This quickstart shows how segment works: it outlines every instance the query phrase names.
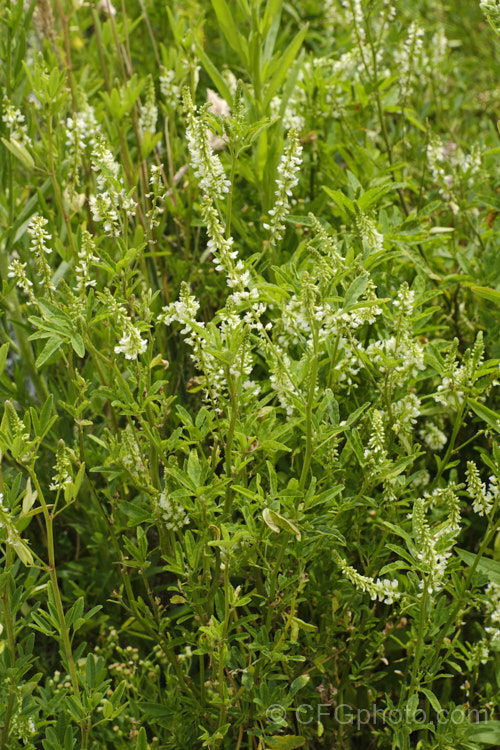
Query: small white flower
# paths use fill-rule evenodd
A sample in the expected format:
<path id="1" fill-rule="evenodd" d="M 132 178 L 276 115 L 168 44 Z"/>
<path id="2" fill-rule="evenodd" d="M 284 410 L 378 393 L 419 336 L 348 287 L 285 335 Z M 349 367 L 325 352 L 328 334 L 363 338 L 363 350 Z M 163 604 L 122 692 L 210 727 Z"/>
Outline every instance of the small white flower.
<path id="1" fill-rule="evenodd" d="M 284 220 L 289 211 L 289 199 L 292 195 L 293 189 L 297 186 L 299 179 L 299 169 L 302 162 L 302 148 L 296 130 L 291 130 L 288 135 L 288 143 L 284 150 L 277 170 L 278 176 L 275 181 L 276 187 L 275 193 L 276 199 L 273 208 L 268 211 L 270 221 L 262 226 L 270 232 L 270 240 L 273 244 L 282 239 L 286 228 Z"/>
<path id="2" fill-rule="evenodd" d="M 123 353 L 126 359 L 131 360 L 137 359 L 139 355 L 144 353 L 147 348 L 147 341 L 141 338 L 140 331 L 130 323 L 127 323 L 126 328 L 118 344 L 114 349 L 115 353 Z"/>
<path id="3" fill-rule="evenodd" d="M 183 526 L 189 524 L 189 517 L 183 506 L 170 496 L 166 490 L 160 495 L 159 504 L 162 511 L 162 517 L 168 530 L 177 531 L 182 530 Z"/>

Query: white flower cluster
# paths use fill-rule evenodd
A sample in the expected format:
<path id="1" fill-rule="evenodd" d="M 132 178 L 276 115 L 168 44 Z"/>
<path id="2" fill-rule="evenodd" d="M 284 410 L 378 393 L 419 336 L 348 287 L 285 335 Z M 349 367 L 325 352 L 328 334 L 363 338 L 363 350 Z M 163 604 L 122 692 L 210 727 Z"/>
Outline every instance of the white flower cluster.
<path id="1" fill-rule="evenodd" d="M 146 95 L 144 104 L 140 106 L 139 115 L 139 124 L 142 131 L 145 132 L 155 133 L 158 116 L 158 109 L 156 102 L 154 84 L 151 76 L 149 76 L 146 88 Z"/>
<path id="2" fill-rule="evenodd" d="M 217 204 L 230 189 L 230 183 L 226 178 L 220 159 L 213 151 L 216 138 L 208 127 L 207 112 L 226 118 L 229 114 L 228 103 L 209 90 L 207 103 L 198 114 L 187 88 L 184 93 L 184 106 L 187 122 L 187 136 L 192 165 L 202 193 L 201 212 L 208 236 L 207 253 L 212 255 L 217 271 L 225 273 L 227 286 L 232 291 L 219 315 L 218 326 L 208 328 L 195 319 L 200 305 L 190 293 L 186 284 L 182 284 L 179 300 L 163 308 L 159 321 L 168 325 L 177 320 L 182 326 L 186 342 L 192 349 L 192 359 L 197 369 L 203 373 L 202 382 L 206 397 L 214 402 L 226 396 L 228 391 L 227 377 L 233 377 L 240 381 L 242 388 L 248 392 L 256 390 L 256 385 L 249 377 L 253 367 L 252 348 L 246 334 L 242 337 L 236 353 L 230 351 L 235 337 L 244 324 L 262 334 L 265 330 L 260 318 L 266 307 L 258 301 L 258 290 L 249 289 L 250 273 L 233 248 L 233 240 L 226 231 Z M 232 364 L 227 367 L 209 350 L 215 347 L 231 352 Z M 251 304 L 243 318 L 237 312 L 237 308 L 245 303 Z M 220 412 L 220 406 L 216 405 L 216 409 Z"/>
<path id="3" fill-rule="evenodd" d="M 120 167 L 118 163 L 114 158 L 106 143 L 103 138 L 99 138 L 96 142 L 92 154 L 92 168 L 96 175 L 96 182 L 99 189 L 103 190 L 107 188 L 109 181 L 114 182 L 118 181 L 118 176 Z"/>
<path id="4" fill-rule="evenodd" d="M 27 263 L 22 263 L 19 258 L 12 258 L 8 270 L 8 277 L 16 279 L 16 285 L 28 298 L 28 303 L 31 304 L 36 305 L 37 301 L 33 291 L 33 282 L 27 277 L 26 270 Z"/>
<path id="5" fill-rule="evenodd" d="M 0 491 L 0 532 L 3 528 L 5 536 L 5 542 L 11 546 L 23 564 L 27 565 L 32 565 L 34 561 L 32 553 L 26 541 L 22 539 L 15 525 L 15 521 L 9 507 L 4 502 L 4 495 Z"/>
<path id="6" fill-rule="evenodd" d="M 488 490 L 485 484 L 481 481 L 479 472 L 476 465 L 473 461 L 468 461 L 466 473 L 467 483 L 467 489 L 469 494 L 473 500 L 473 510 L 481 516 L 489 514 L 498 495 L 499 489 L 497 485 L 497 480 L 495 476 L 490 476 L 490 482 Z"/>
<path id="7" fill-rule="evenodd" d="M 499 0 L 480 0 L 479 4 L 481 9 L 492 26 L 500 35 L 500 4 Z"/>
<path id="8" fill-rule="evenodd" d="M 132 423 L 128 423 L 125 428 L 121 431 L 120 436 L 119 444 L 113 446 L 118 448 L 118 462 L 138 481 L 143 481 L 147 472 L 136 437 L 134 430 L 135 429 Z"/>
<path id="9" fill-rule="evenodd" d="M 311 336 L 311 321 L 305 309 L 301 299 L 297 295 L 293 294 L 289 300 L 284 305 L 281 310 L 280 322 L 280 332 L 278 335 L 278 340 L 281 346 L 292 346 L 296 345 L 300 342 L 310 342 Z"/>
<path id="10" fill-rule="evenodd" d="M 193 350 L 191 357 L 197 369 L 203 373 L 203 385 L 207 398 L 216 402 L 227 394 L 227 387 L 226 371 L 220 360 L 209 350 L 208 341 L 209 334 L 204 323 L 196 320 L 199 304 L 194 296 L 190 294 L 188 286 L 183 281 L 178 300 L 163 308 L 163 312 L 158 320 L 168 326 L 174 321 L 179 323 L 183 326 L 182 331 L 186 342 Z M 256 385 L 249 377 L 253 367 L 253 355 L 248 341 L 244 338 L 240 345 L 232 363 L 228 368 L 229 374 L 234 377 L 241 379 L 242 388 L 248 392 L 256 390 Z M 233 333 L 242 323 L 241 318 L 234 312 L 233 303 L 230 297 L 225 308 L 220 313 L 220 323 L 217 329 L 218 340 L 216 345 L 224 349 L 229 348 Z M 221 407 L 216 407 L 219 412 Z"/>
<path id="11" fill-rule="evenodd" d="M 283 353 L 278 357 L 274 352 L 270 352 L 270 374 L 269 379 L 271 386 L 276 393 L 280 404 L 289 416 L 293 414 L 296 407 L 297 398 L 298 394 L 295 389 L 290 374 L 292 368 L 291 361 L 287 354 Z"/>
<path id="12" fill-rule="evenodd" d="M 180 291 L 179 299 L 163 308 L 163 312 L 159 317 L 158 322 L 168 326 L 175 322 L 179 322 L 183 327 L 180 332 L 185 335 L 185 341 L 193 350 L 191 357 L 197 369 L 203 373 L 203 384 L 206 396 L 216 401 L 225 393 L 226 385 L 224 368 L 221 363 L 206 347 L 204 337 L 205 325 L 203 321 L 197 322 L 196 317 L 199 308 L 199 304 L 195 297 L 189 293 L 189 286 L 183 281 Z"/>
<path id="13" fill-rule="evenodd" d="M 375 287 L 370 279 L 365 290 L 359 301 L 366 304 L 349 310 L 335 309 L 327 302 L 319 299 L 314 299 L 312 313 L 308 310 L 303 298 L 305 283 L 303 278 L 301 298 L 294 293 L 281 307 L 281 316 L 278 327 L 279 329 L 278 340 L 281 346 L 293 346 L 304 342 L 312 346 L 312 335 L 311 318 L 313 317 L 317 332 L 317 340 L 321 343 L 340 335 L 339 345 L 343 348 L 349 347 L 343 335 L 348 335 L 364 324 L 372 324 L 382 312 L 382 308 L 377 299 Z M 325 277 L 331 269 L 325 269 Z"/>
<path id="14" fill-rule="evenodd" d="M 383 68 L 383 55 L 379 45 L 373 50 L 367 40 L 363 7 L 363 0 L 342 0 L 342 5 L 345 10 L 345 28 L 353 28 L 353 37 L 356 44 L 357 66 L 356 77 L 359 81 L 359 77 L 362 72 L 372 80 L 377 73 L 379 77 L 388 77 L 392 72 L 387 68 Z M 391 18 L 393 11 L 391 7 L 388 14 Z"/>
<path id="15" fill-rule="evenodd" d="M 66 120 L 66 142 L 69 152 L 69 156 L 76 168 L 80 166 L 83 155 L 87 149 L 94 147 L 101 131 L 101 128 L 96 119 L 94 108 L 85 103 L 81 110 Z"/>
<path id="16" fill-rule="evenodd" d="M 428 446 L 432 451 L 437 452 L 443 449 L 448 441 L 448 437 L 434 422 L 428 421 L 419 432 L 420 437 Z"/>
<path id="17" fill-rule="evenodd" d="M 88 286 L 96 286 L 96 280 L 91 278 L 90 271 L 91 265 L 99 261 L 98 257 L 94 254 L 96 248 L 91 235 L 87 230 L 83 230 L 81 238 L 81 246 L 78 255 L 78 260 L 75 269 L 75 274 L 77 283 L 74 289 L 84 295 L 85 291 Z"/>
<path id="18" fill-rule="evenodd" d="M 52 251 L 47 242 L 52 239 L 52 235 L 48 233 L 45 229 L 48 223 L 47 219 L 43 216 L 35 215 L 30 222 L 27 231 L 31 238 L 30 250 L 35 254 L 35 264 L 38 272 L 50 297 L 55 288 L 51 279 L 51 270 L 46 257 L 47 255 L 51 254 Z"/>
<path id="19" fill-rule="evenodd" d="M 23 743 L 23 746 L 33 746 L 33 736 L 36 732 L 35 722 L 31 716 L 27 716 L 22 712 L 23 702 L 23 695 L 21 686 L 16 686 L 15 690 L 16 694 L 16 703 L 17 707 L 12 714 L 9 729 L 9 735 L 14 738 Z"/>
<path id="20" fill-rule="evenodd" d="M 182 282 L 179 298 L 176 302 L 171 303 L 167 306 L 163 308 L 163 312 L 158 321 L 168 326 L 174 321 L 186 324 L 181 332 L 187 334 L 191 333 L 191 324 L 195 319 L 200 306 L 198 301 L 194 296 L 189 294 L 189 286 L 184 282 Z M 205 323 L 198 324 L 203 327 Z"/>
<path id="21" fill-rule="evenodd" d="M 146 351 L 148 345 L 147 340 L 142 339 L 140 330 L 127 319 L 125 323 L 125 328 L 117 346 L 114 347 L 114 352 L 118 354 L 123 353 L 126 359 L 131 360 L 135 360 Z"/>
<path id="22" fill-rule="evenodd" d="M 439 591 L 442 587 L 442 580 L 446 570 L 451 551 L 458 528 L 447 519 L 444 523 L 433 529 L 429 527 L 425 515 L 425 500 L 417 497 L 413 509 L 413 527 L 414 537 L 417 549 L 417 560 L 421 563 L 423 576 L 419 585 L 423 587 L 425 578 L 428 592 Z"/>
<path id="23" fill-rule="evenodd" d="M 434 401 L 456 409 L 463 402 L 464 392 L 474 385 L 477 370 L 483 359 L 484 349 L 483 335 L 481 331 L 477 335 L 475 343 L 472 349 L 467 350 L 463 357 L 462 364 L 459 366 L 456 360 L 458 348 L 458 340 L 454 341 L 445 362 L 443 377 L 434 396 Z"/>
<path id="24" fill-rule="evenodd" d="M 42 216 L 36 215 L 31 220 L 27 230 L 28 233 L 32 239 L 31 248 L 30 248 L 35 254 L 36 259 L 40 262 L 45 258 L 45 255 L 51 254 L 52 250 L 46 244 L 48 240 L 52 239 L 52 235 L 47 232 L 44 227 L 48 225 L 48 220 Z"/>
<path id="25" fill-rule="evenodd" d="M 360 237 L 363 242 L 375 252 L 381 252 L 383 249 L 383 236 L 377 229 L 374 220 L 366 214 L 362 213 L 356 216 L 355 223 Z"/>
<path id="26" fill-rule="evenodd" d="M 12 105 L 7 96 L 4 96 L 2 106 L 2 120 L 8 130 L 10 138 L 16 141 L 23 146 L 30 146 L 32 142 L 28 134 L 24 116 L 19 109 Z"/>
<path id="27" fill-rule="evenodd" d="M 431 52 L 431 56 L 428 65 L 428 72 L 432 73 L 432 75 L 437 76 L 442 75 L 441 68 L 442 63 L 446 58 L 448 54 L 449 41 L 442 26 L 441 25 L 432 37 Z"/>
<path id="28" fill-rule="evenodd" d="M 387 339 L 378 339 L 366 348 L 366 354 L 372 363 L 382 370 L 387 369 L 393 369 L 398 376 L 401 385 L 405 385 L 408 378 L 417 377 L 420 371 L 425 370 L 423 346 L 412 336 L 411 327 L 412 314 L 414 301 L 414 294 L 404 282 L 394 303 L 397 313 L 395 321 L 395 334 Z"/>
<path id="29" fill-rule="evenodd" d="M 94 221 L 103 223 L 104 229 L 109 235 L 117 236 L 120 234 L 119 219 L 117 208 L 117 204 L 108 190 L 95 196 L 90 196 L 89 203 Z"/>
<path id="30" fill-rule="evenodd" d="M 411 92 L 412 77 L 416 77 L 422 68 L 422 56 L 424 32 L 414 20 L 409 27 L 407 37 L 404 42 L 401 50 L 397 51 L 395 55 L 395 62 L 400 74 L 400 84 L 401 98 L 406 99 Z"/>
<path id="31" fill-rule="evenodd" d="M 229 192 L 231 186 L 225 175 L 219 155 L 215 154 L 210 144 L 210 130 L 207 123 L 205 114 L 206 110 L 202 109 L 199 116 L 191 98 L 189 91 L 185 88 L 184 95 L 184 109 L 187 121 L 186 135 L 192 168 L 199 183 L 200 188 L 212 201 L 220 198 Z"/>
<path id="32" fill-rule="evenodd" d="M 275 182 L 276 186 L 275 194 L 276 198 L 273 208 L 269 210 L 270 222 L 262 224 L 264 228 L 270 231 L 270 240 L 273 244 L 282 239 L 286 227 L 283 222 L 289 211 L 289 199 L 292 195 L 292 192 L 298 183 L 298 176 L 299 168 L 302 162 L 302 149 L 296 132 L 293 130 L 288 133 L 288 143 L 284 150 L 277 170 L 278 176 Z"/>
<path id="33" fill-rule="evenodd" d="M 487 598 L 485 604 L 489 625 L 484 628 L 489 637 L 491 646 L 497 650 L 500 643 L 500 585 L 493 583 L 489 583 L 485 591 Z"/>
<path id="34" fill-rule="evenodd" d="M 421 414 L 421 401 L 415 393 L 408 393 L 407 395 L 393 403 L 391 408 L 391 412 L 393 420 L 392 427 L 393 431 L 397 433 L 410 433 L 418 418 Z"/>
<path id="35" fill-rule="evenodd" d="M 364 451 L 364 458 L 374 464 L 377 465 L 381 464 L 384 460 L 386 456 L 385 439 L 385 431 L 383 421 L 383 416 L 381 411 L 374 409 L 371 416 L 371 435 L 368 442 L 368 446 Z"/>
<path id="36" fill-rule="evenodd" d="M 399 312 L 398 329 L 398 333 L 404 326 L 404 330 L 407 330 L 409 321 L 410 321 L 413 313 L 415 293 L 409 289 L 407 282 L 404 282 L 401 287 L 396 298 L 393 303 L 393 307 Z"/>
<path id="37" fill-rule="evenodd" d="M 103 138 L 99 136 L 92 151 L 91 160 L 92 169 L 96 175 L 96 181 L 99 193 L 88 198 L 94 221 L 103 222 L 104 230 L 112 236 L 120 235 L 119 210 L 124 218 L 129 218 L 135 216 L 136 206 L 135 201 L 126 192 L 123 185 L 123 178 L 119 176 L 120 167 L 107 146 Z"/>
<path id="38" fill-rule="evenodd" d="M 104 289 L 104 301 L 110 312 L 110 316 L 116 324 L 121 330 L 121 336 L 118 344 L 114 348 L 114 352 L 118 354 L 123 353 L 126 359 L 131 360 L 135 360 L 147 350 L 148 341 L 141 338 L 141 331 L 139 327 L 133 324 L 127 313 L 126 309 L 119 303 L 115 299 L 111 294 L 108 288 Z"/>
<path id="39" fill-rule="evenodd" d="M 151 209 L 148 210 L 147 217 L 151 233 L 160 223 L 159 217 L 163 214 L 165 209 L 164 205 L 165 201 L 164 186 L 162 175 L 162 168 L 157 165 L 151 165 L 150 170 L 150 178 L 149 180 L 151 191 L 145 196 L 151 200 Z M 152 238 L 150 241 L 153 242 Z"/>
<path id="40" fill-rule="evenodd" d="M 64 490 L 67 485 L 72 482 L 70 453 L 62 441 L 60 441 L 57 449 L 56 456 L 55 473 L 52 478 L 52 482 L 49 487 L 50 490 L 55 491 Z"/>
<path id="41" fill-rule="evenodd" d="M 441 528 L 440 534 L 448 533 L 448 531 L 458 531 L 460 527 L 460 520 L 461 516 L 460 509 L 460 499 L 458 495 L 458 491 L 463 488 L 463 485 L 458 485 L 454 482 L 450 482 L 445 488 L 435 488 L 431 493 L 425 492 L 423 497 L 426 509 L 444 505 L 448 513 L 448 515 Z"/>
<path id="42" fill-rule="evenodd" d="M 482 159 L 481 147 L 477 144 L 473 144 L 468 155 L 452 141 L 443 142 L 440 138 L 436 137 L 429 142 L 427 149 L 427 160 L 433 182 L 438 186 L 441 197 L 448 202 L 451 209 L 455 214 L 459 212 L 458 197 L 458 187 L 461 183 L 471 187 L 474 183 L 474 178 L 481 169 Z"/>
<path id="43" fill-rule="evenodd" d="M 175 70 L 169 69 L 162 65 L 160 69 L 159 83 L 160 85 L 160 92 L 166 101 L 167 105 L 171 105 L 175 108 L 179 102 L 180 92 L 180 87 L 174 83 L 176 76 Z"/>
<path id="44" fill-rule="evenodd" d="M 183 506 L 168 494 L 167 490 L 164 490 L 159 499 L 159 503 L 162 513 L 162 517 L 165 522 L 166 528 L 172 531 L 181 531 L 183 527 L 189 523 L 189 517 Z"/>
<path id="45" fill-rule="evenodd" d="M 395 579 L 374 579 L 360 574 L 351 566 L 334 550 L 334 557 L 335 561 L 346 577 L 355 587 L 361 591 L 369 594 L 372 600 L 378 600 L 387 604 L 392 604 L 402 595 L 398 588 L 398 581 Z"/>
<path id="46" fill-rule="evenodd" d="M 216 271 L 226 271 L 227 286 L 242 291 L 246 289 L 250 280 L 250 272 L 246 270 L 242 261 L 237 259 L 238 255 L 237 251 L 232 249 L 233 237 L 226 237 L 224 227 L 220 221 L 218 212 L 208 194 L 202 202 L 201 209 L 202 215 L 209 238 L 206 249 L 212 254 L 213 261 L 216 265 Z"/>

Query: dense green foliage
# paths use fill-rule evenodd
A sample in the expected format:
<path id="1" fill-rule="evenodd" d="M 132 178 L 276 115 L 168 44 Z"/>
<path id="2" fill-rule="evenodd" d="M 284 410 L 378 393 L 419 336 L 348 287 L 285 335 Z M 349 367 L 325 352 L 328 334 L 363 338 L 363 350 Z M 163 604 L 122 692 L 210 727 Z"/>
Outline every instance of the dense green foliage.
<path id="1" fill-rule="evenodd" d="M 137 0 L 0 1 L 0 333 L 0 750 L 92 748 L 278 750 L 333 748 L 454 749 L 500 746 L 500 408 L 499 95 L 497 0 L 454 3 L 399 0 L 266 0 L 186 0 L 185 4 Z"/>

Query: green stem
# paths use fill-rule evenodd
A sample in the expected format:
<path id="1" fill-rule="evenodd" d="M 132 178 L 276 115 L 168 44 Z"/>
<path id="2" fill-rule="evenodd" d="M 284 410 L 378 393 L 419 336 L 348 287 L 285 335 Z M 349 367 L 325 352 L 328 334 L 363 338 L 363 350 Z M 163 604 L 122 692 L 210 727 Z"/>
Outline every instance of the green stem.
<path id="1" fill-rule="evenodd" d="M 457 617 L 465 599 L 473 577 L 476 571 L 480 561 L 493 538 L 500 527 L 500 518 L 495 525 L 494 523 L 485 535 L 474 560 L 468 571 L 461 593 L 450 612 L 446 622 L 440 630 L 440 634 L 430 653 L 428 663 L 433 665 L 431 668 L 435 674 L 439 666 L 439 662 L 438 658 L 441 647 L 450 629 Z M 490 518 L 494 518 L 497 511 L 500 499 L 497 496 Z"/>
<path id="2" fill-rule="evenodd" d="M 311 321 L 312 325 L 313 339 L 313 347 L 314 349 L 311 363 L 309 387 L 306 410 L 306 451 L 299 484 L 300 489 L 304 491 L 312 459 L 313 448 L 312 427 L 312 419 L 318 369 L 318 342 L 317 329 L 315 323 Z"/>
<path id="3" fill-rule="evenodd" d="M 232 157 L 230 179 L 230 188 L 229 193 L 227 198 L 226 213 L 225 221 L 226 227 L 226 238 L 229 238 L 231 234 L 232 208 L 232 203 L 234 187 L 234 182 L 236 166 L 236 155 L 233 151 L 231 155 Z"/>
<path id="4" fill-rule="evenodd" d="M 69 218 L 61 191 L 59 185 L 59 181 L 56 175 L 55 168 L 53 140 L 53 124 L 52 120 L 53 116 L 50 110 L 47 117 L 48 152 L 49 160 L 49 174 L 59 208 L 65 224 L 73 260 L 76 264 L 78 254 L 73 235 Z"/>
<path id="5" fill-rule="evenodd" d="M 65 656 L 74 695 L 80 703 L 81 696 L 78 676 L 72 650 L 68 627 L 66 623 L 64 609 L 57 578 L 53 526 L 54 515 L 49 510 L 33 466 L 28 469 L 42 507 L 46 527 L 48 558 L 48 568 L 52 591 L 58 615 L 62 648 Z M 80 721 L 81 737 L 81 745 L 83 749 L 87 748 L 90 729 L 89 719 L 85 717 Z"/>
<path id="6" fill-rule="evenodd" d="M 124 557 L 117 538 L 111 521 L 99 498 L 93 483 L 87 473 L 85 475 L 100 512 L 106 524 L 115 553 L 116 559 L 120 561 L 120 576 L 127 595 L 128 602 L 132 613 L 137 622 L 141 624 L 144 629 L 151 637 L 156 642 L 160 639 L 164 651 L 177 676 L 180 685 L 183 690 L 198 700 L 199 696 L 198 691 L 191 681 L 188 685 L 180 666 L 178 658 L 170 645 L 166 636 L 155 631 L 148 619 L 142 615 L 137 606 L 129 577 L 124 568 Z"/>
<path id="7" fill-rule="evenodd" d="M 228 382 L 230 391 L 231 409 L 231 415 L 229 428 L 226 443 L 225 453 L 226 475 L 230 480 L 233 478 L 232 459 L 232 452 L 234 435 L 238 411 L 238 395 L 234 388 L 234 382 L 229 375 Z M 226 488 L 226 492 L 224 508 L 224 514 L 230 514 L 233 498 L 232 488 L 231 486 L 232 482 L 230 481 Z"/>
<path id="8" fill-rule="evenodd" d="M 268 601 L 269 603 L 266 619 L 266 627 L 269 631 L 273 612 L 273 603 L 276 590 L 278 574 L 284 557 L 288 540 L 287 532 L 282 531 L 283 536 L 278 554 L 274 568 L 272 572 L 271 579 Z"/>
<path id="9" fill-rule="evenodd" d="M 219 654 L 218 663 L 219 671 L 218 675 L 219 689 L 219 695 L 221 703 L 219 719 L 219 728 L 223 725 L 227 710 L 225 695 L 224 666 L 225 642 L 226 644 L 229 621 L 230 610 L 229 599 L 229 561 L 226 557 L 224 572 L 224 619 L 222 635 L 219 646 Z"/>
<path id="10" fill-rule="evenodd" d="M 10 659 L 10 667 L 12 671 L 15 667 L 16 659 L 16 648 L 15 637 L 14 616 L 11 611 L 10 594 L 9 590 L 10 578 L 10 569 L 12 565 L 12 552 L 11 545 L 6 543 L 6 552 L 5 569 L 6 573 L 4 589 L 1 596 L 3 615 L 3 621 L 6 630 Z M 10 726 L 15 700 L 15 691 L 11 685 L 9 691 L 9 696 L 0 738 L 0 750 L 5 750 L 8 746 L 8 742 Z"/>
<path id="11" fill-rule="evenodd" d="M 432 488 L 434 488 L 445 470 L 448 463 L 453 452 L 457 436 L 461 426 L 464 414 L 466 412 L 467 400 L 465 397 L 464 401 L 457 411 L 452 433 L 446 453 L 440 465 L 437 473 L 432 484 Z"/>
<path id="12" fill-rule="evenodd" d="M 428 582 L 424 577 L 423 582 L 423 590 L 420 608 L 420 616 L 417 637 L 417 643 L 412 667 L 410 683 L 407 695 L 407 703 L 414 693 L 417 685 L 417 677 L 423 651 L 424 643 L 424 637 L 425 625 L 429 592 L 428 591 Z"/>

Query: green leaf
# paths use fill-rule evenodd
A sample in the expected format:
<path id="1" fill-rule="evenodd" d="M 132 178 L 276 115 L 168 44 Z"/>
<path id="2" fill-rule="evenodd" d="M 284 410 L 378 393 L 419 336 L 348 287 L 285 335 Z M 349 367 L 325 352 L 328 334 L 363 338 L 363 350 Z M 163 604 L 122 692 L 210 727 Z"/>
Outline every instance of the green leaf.
<path id="1" fill-rule="evenodd" d="M 7 355 L 9 347 L 8 343 L 6 343 L 1 346 L 0 351 L 0 375 L 2 374 L 4 369 Z"/>
<path id="2" fill-rule="evenodd" d="M 20 144 L 19 142 L 12 138 L 8 140 L 2 137 L 1 140 L 4 146 L 20 161 L 29 169 L 33 169 L 35 165 L 33 158 L 24 145 Z"/>
<path id="3" fill-rule="evenodd" d="M 147 736 L 146 731 L 144 727 L 142 727 L 139 732 L 137 739 L 136 748 L 136 750 L 148 750 Z"/>
<path id="4" fill-rule="evenodd" d="M 475 286 L 471 285 L 469 288 L 476 294 L 481 297 L 491 301 L 497 304 L 500 304 L 500 291 L 486 287 L 479 286 Z"/>
<path id="5" fill-rule="evenodd" d="M 500 432 L 500 415 L 499 415 L 488 407 L 474 399 L 468 398 L 467 403 L 475 413 L 479 417 L 491 427 L 498 432 Z"/>
<path id="6" fill-rule="evenodd" d="M 35 363 L 35 367 L 40 367 L 61 347 L 64 342 L 61 338 L 54 336 L 49 338 L 44 347 L 42 351 L 38 357 Z"/>
<path id="7" fill-rule="evenodd" d="M 424 125 L 419 121 L 417 114 L 414 109 L 406 107 L 404 108 L 398 105 L 386 105 L 384 108 L 386 112 L 391 114 L 402 115 L 410 122 L 421 131 L 425 133 L 426 129 Z"/>
<path id="8" fill-rule="evenodd" d="M 479 561 L 475 569 L 486 575 L 492 583 L 500 586 L 500 562 L 487 558 L 482 557 Z M 460 548 L 455 548 L 456 552 L 463 561 L 469 565 L 475 564 L 476 555 Z"/>
<path id="9" fill-rule="evenodd" d="M 65 621 L 68 628 L 72 626 L 74 622 L 82 616 L 84 609 L 84 597 L 80 596 L 76 601 L 69 610 L 65 616 Z"/>
<path id="10" fill-rule="evenodd" d="M 80 489 L 85 472 L 85 462 L 80 467 L 77 475 L 72 485 L 71 499 L 76 498 Z"/>
<path id="11" fill-rule="evenodd" d="M 89 653 L 87 656 L 85 668 L 86 680 L 88 685 L 90 689 L 94 689 L 96 685 L 96 670 L 95 657 L 93 653 Z"/>
<path id="12" fill-rule="evenodd" d="M 346 310 L 350 308 L 358 299 L 365 290 L 368 284 L 369 278 L 368 274 L 363 274 L 352 281 L 345 294 L 343 308 Z"/>
<path id="13" fill-rule="evenodd" d="M 265 508 L 263 512 L 263 520 L 274 532 L 279 534 L 281 529 L 294 535 L 300 542 L 301 534 L 298 528 L 291 522 L 279 514 L 269 508 Z"/>
<path id="14" fill-rule="evenodd" d="M 15 552 L 23 564 L 27 567 L 33 565 L 34 559 L 30 549 L 24 541 L 20 540 L 14 545 L 13 545 Z"/>
<path id="15" fill-rule="evenodd" d="M 363 195 L 358 198 L 357 202 L 360 210 L 364 212 L 380 198 L 386 194 L 404 186 L 403 183 L 398 183 L 392 182 L 387 184 L 367 190 Z"/>
<path id="16" fill-rule="evenodd" d="M 31 509 L 37 497 L 37 492 L 32 490 L 31 483 L 31 478 L 29 477 L 27 481 L 26 490 L 23 500 L 22 505 L 22 515 L 26 515 Z"/>
<path id="17" fill-rule="evenodd" d="M 292 697 L 308 683 L 310 679 L 310 675 L 304 674 L 296 678 L 292 683 L 290 690 L 289 697 Z M 317 629 L 313 628 L 315 630 Z"/>
<path id="18" fill-rule="evenodd" d="M 79 357 L 82 358 L 85 356 L 85 347 L 82 338 L 80 334 L 76 334 L 71 337 L 71 343 L 74 350 Z"/>
<path id="19" fill-rule="evenodd" d="M 74 748 L 74 743 L 73 732 L 72 727 L 68 726 L 66 729 L 64 737 L 64 750 L 73 750 Z"/>
<path id="20" fill-rule="evenodd" d="M 284 52 L 279 54 L 278 63 L 276 68 L 273 72 L 273 76 L 267 88 L 263 104 L 264 110 L 266 110 L 271 101 L 288 74 L 295 58 L 301 47 L 307 32 L 307 26 L 304 26 L 297 34 Z M 272 69 L 272 62 L 269 67 Z"/>
<path id="21" fill-rule="evenodd" d="M 233 18 L 233 14 L 225 0 L 211 0 L 214 9 L 220 26 L 228 43 L 231 47 L 240 57 L 243 61 L 248 67 L 248 46 L 246 41 L 238 29 Z"/>
<path id="22" fill-rule="evenodd" d="M 428 700 L 433 709 L 438 713 L 442 710 L 441 705 L 438 699 L 432 691 L 426 688 L 420 687 L 420 691 Z"/>
<path id="23" fill-rule="evenodd" d="M 114 708 L 112 704 L 109 700 L 105 699 L 102 702 L 102 712 L 105 719 L 110 719 L 112 716 L 114 712 Z"/>
<path id="24" fill-rule="evenodd" d="M 40 413 L 40 418 L 39 422 L 41 434 L 42 436 L 45 432 L 48 424 L 50 420 L 53 406 L 53 394 L 49 394 L 46 400 Z"/>
<path id="25" fill-rule="evenodd" d="M 268 0 L 265 11 L 261 30 L 265 38 L 263 61 L 266 62 L 271 59 L 276 41 L 280 28 L 280 24 L 282 4 L 283 0 Z"/>
<path id="26" fill-rule="evenodd" d="M 199 43 L 195 41 L 195 46 L 196 52 L 205 70 L 209 76 L 220 95 L 230 104 L 232 104 L 232 96 L 226 83 L 216 67 L 211 61 L 204 51 Z"/>
<path id="27" fill-rule="evenodd" d="M 303 747 L 305 743 L 305 738 L 294 735 L 285 735 L 278 737 L 269 737 L 267 741 L 269 748 L 279 750 L 293 750 L 296 748 Z"/>
<path id="28" fill-rule="evenodd" d="M 352 219 L 356 214 L 356 208 L 353 202 L 339 190 L 333 190 L 323 185 L 323 189 L 327 194 L 337 205 L 340 209 L 345 221 Z"/>
<path id="29" fill-rule="evenodd" d="M 500 721 L 496 720 L 489 720 L 470 724 L 469 724 L 465 730 L 466 735 L 475 742 L 490 745 L 500 746 Z"/>
<path id="30" fill-rule="evenodd" d="M 288 445 L 275 440 L 269 439 L 265 440 L 258 446 L 260 450 L 262 450 L 267 453 L 274 453 L 277 451 L 284 451 L 288 452 L 292 450 Z"/>
<path id="31" fill-rule="evenodd" d="M 170 709 L 165 705 L 162 704 L 144 701 L 139 704 L 139 709 L 147 716 L 153 717 L 157 719 L 167 718 L 171 717 L 172 709 Z"/>

